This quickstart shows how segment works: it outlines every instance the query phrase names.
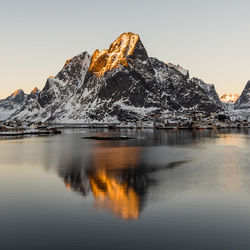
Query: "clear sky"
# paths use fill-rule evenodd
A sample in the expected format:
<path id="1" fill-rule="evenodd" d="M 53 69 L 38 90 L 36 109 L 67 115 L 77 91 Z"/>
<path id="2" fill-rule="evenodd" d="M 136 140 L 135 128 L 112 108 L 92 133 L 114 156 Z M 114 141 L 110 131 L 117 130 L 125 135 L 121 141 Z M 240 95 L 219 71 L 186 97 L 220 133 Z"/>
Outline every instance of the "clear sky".
<path id="1" fill-rule="evenodd" d="M 104 1 L 66 0 L 26 0 L 8 1 L 0 0 L 0 83 L 1 87 L 0 98 L 4 98 L 16 89 L 21 88 L 28 93 L 36 86 L 42 89 L 48 76 L 57 74 L 64 64 L 65 60 L 87 50 L 91 55 L 96 48 L 101 49 L 108 48 L 111 42 L 118 37 L 121 33 L 130 31 L 139 34 L 149 55 L 164 61 L 179 64 L 190 71 L 191 76 L 199 77 L 208 83 L 213 83 L 220 95 L 224 93 L 241 93 L 250 75 L 250 1 L 246 0 L 145 0 L 108 0 Z"/>

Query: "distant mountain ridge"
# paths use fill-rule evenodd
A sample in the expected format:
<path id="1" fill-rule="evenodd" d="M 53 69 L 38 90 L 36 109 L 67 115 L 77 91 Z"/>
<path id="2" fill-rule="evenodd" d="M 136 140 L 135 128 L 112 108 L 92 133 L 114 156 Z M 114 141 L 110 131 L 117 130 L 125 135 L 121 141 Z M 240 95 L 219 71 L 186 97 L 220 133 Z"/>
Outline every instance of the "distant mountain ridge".
<path id="1" fill-rule="evenodd" d="M 11 117 L 30 121 L 49 121 L 57 123 L 94 122 L 134 121 L 145 117 L 163 113 L 169 111 L 199 111 L 212 112 L 224 109 L 223 108 L 213 85 L 207 84 L 201 80 L 196 78 L 189 79 L 188 71 L 162 62 L 155 58 L 149 57 L 140 39 L 139 35 L 130 32 L 121 34 L 110 46 L 109 49 L 100 51 L 97 49 L 91 57 L 86 51 L 68 60 L 67 60 L 62 70 L 54 77 L 49 77 L 42 91 L 38 93 L 37 97 L 28 103 L 25 102 L 23 106 L 19 111 L 14 113 Z"/>
<path id="2" fill-rule="evenodd" d="M 0 121 L 8 119 L 10 117 L 15 114 L 19 112 L 37 97 L 39 93 L 39 91 L 37 87 L 35 87 L 31 92 L 30 94 L 25 94 L 23 90 L 21 89 L 19 89 L 14 92 L 8 97 L 4 99 L 0 100 Z"/>
<path id="3" fill-rule="evenodd" d="M 239 96 L 238 94 L 225 94 L 220 97 L 220 101 L 224 103 L 234 103 L 238 100 Z"/>

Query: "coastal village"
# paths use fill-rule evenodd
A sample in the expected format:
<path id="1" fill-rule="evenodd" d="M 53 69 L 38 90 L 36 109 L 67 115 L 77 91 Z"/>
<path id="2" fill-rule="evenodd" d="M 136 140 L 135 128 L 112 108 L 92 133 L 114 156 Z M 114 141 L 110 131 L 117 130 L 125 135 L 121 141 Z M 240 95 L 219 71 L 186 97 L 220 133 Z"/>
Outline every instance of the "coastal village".
<path id="1" fill-rule="evenodd" d="M 29 123 L 23 122 L 16 120 L 12 120 L 14 121 L 10 121 L 0 122 L 0 136 L 15 136 L 34 135 L 46 135 L 61 134 L 61 131 L 59 130 L 54 126 L 50 124 L 46 123 L 36 122 L 38 123 Z"/>
<path id="2" fill-rule="evenodd" d="M 17 120 L 4 121 L 0 122 L 0 135 L 8 136 L 9 135 L 32 135 L 57 134 L 61 133 L 60 129 L 65 128 L 97 128 L 120 129 L 190 129 L 198 130 L 209 129 L 215 129 L 236 128 L 240 129 L 246 128 L 250 128 L 250 118 L 239 119 L 230 117 L 226 112 L 216 112 L 208 114 L 205 112 L 196 112 L 188 111 L 186 112 L 169 112 L 159 115 L 152 115 L 136 121 L 117 123 L 103 123 L 95 122 L 87 124 L 51 124 L 47 122 L 28 122 Z"/>

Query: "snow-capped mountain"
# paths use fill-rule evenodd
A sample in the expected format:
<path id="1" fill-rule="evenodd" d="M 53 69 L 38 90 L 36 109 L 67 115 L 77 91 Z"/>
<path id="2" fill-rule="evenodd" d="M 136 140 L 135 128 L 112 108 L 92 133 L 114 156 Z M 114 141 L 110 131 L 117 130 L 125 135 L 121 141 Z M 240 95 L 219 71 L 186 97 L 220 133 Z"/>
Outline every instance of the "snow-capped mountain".
<path id="1" fill-rule="evenodd" d="M 17 111 L 20 110 L 25 103 L 27 99 L 27 95 L 20 89 L 18 89 L 8 97 L 2 100 L 0 100 L 0 121 L 7 119 L 13 114 Z"/>
<path id="2" fill-rule="evenodd" d="M 188 72 L 182 70 L 164 63 L 155 58 L 149 57 L 140 39 L 139 35 L 132 33 L 123 33 L 110 45 L 109 49 L 100 51 L 96 50 L 92 56 L 85 52 L 67 61 L 62 70 L 54 77 L 48 79 L 45 86 L 36 99 L 15 116 L 20 119 L 36 121 L 67 122 L 108 122 L 137 120 L 143 117 L 161 113 L 168 111 L 183 111 L 188 110 L 212 112 L 222 108 L 219 98 L 215 90 L 213 85 L 209 85 L 196 78 L 188 79 Z"/>
<path id="3" fill-rule="evenodd" d="M 238 94 L 225 94 L 220 97 L 220 101 L 223 103 L 234 103 L 238 100 L 239 96 Z"/>
<path id="4" fill-rule="evenodd" d="M 36 87 L 31 91 L 31 93 L 26 95 L 22 89 L 19 89 L 17 90 L 8 97 L 5 99 L 0 100 L 0 121 L 1 121 L 5 120 L 18 113 L 31 103 L 38 97 L 39 91 Z"/>
<path id="5" fill-rule="evenodd" d="M 243 91 L 240 96 L 236 102 L 234 106 L 234 109 L 238 110 L 241 109 L 250 109 L 250 81 L 248 81 Z"/>

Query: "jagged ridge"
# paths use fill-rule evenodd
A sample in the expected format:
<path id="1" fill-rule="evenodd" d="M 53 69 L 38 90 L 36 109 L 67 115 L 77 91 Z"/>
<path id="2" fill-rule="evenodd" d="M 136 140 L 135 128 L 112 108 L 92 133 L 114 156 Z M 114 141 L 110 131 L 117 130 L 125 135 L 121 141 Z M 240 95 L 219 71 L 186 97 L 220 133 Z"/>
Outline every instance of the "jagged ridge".
<path id="1" fill-rule="evenodd" d="M 30 94 L 25 94 L 23 90 L 21 89 L 19 89 L 14 92 L 8 97 L 2 100 L 0 100 L 0 121 L 3 120 L 5 120 L 18 113 L 31 103 L 38 96 L 39 92 L 38 88 L 36 86 L 31 92 Z"/>
<path id="2" fill-rule="evenodd" d="M 101 122 L 118 121 L 125 121 L 136 120 L 143 117 L 168 111 L 181 111 L 188 110 L 212 112 L 222 108 L 217 94 L 213 85 L 208 85 L 202 81 L 195 78 L 191 79 L 174 68 L 169 66 L 155 58 L 148 57 L 147 53 L 138 35 L 131 33 L 123 33 L 120 37 L 113 42 L 108 50 L 97 51 L 93 54 L 92 58 L 85 52 L 71 59 L 66 62 L 63 69 L 54 77 L 48 79 L 44 88 L 39 94 L 37 99 L 32 102 L 21 112 L 15 116 L 20 119 L 59 122 L 90 122 L 97 121 Z"/>

